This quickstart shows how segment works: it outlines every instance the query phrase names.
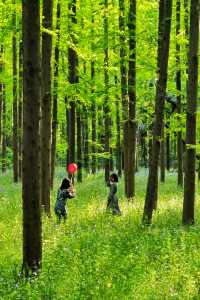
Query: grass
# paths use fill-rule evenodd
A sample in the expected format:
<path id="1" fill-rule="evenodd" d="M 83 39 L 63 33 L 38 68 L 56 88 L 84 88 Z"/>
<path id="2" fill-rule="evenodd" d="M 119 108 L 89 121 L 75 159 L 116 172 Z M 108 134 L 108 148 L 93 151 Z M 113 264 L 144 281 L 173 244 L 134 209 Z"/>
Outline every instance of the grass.
<path id="1" fill-rule="evenodd" d="M 153 225 L 149 227 L 142 227 L 141 222 L 145 193 L 146 177 L 144 173 L 140 173 L 136 178 L 137 194 L 136 199 L 129 205 L 123 197 L 123 182 L 119 185 L 120 206 L 123 213 L 121 217 L 114 217 L 105 213 L 107 191 L 101 175 L 96 177 L 88 176 L 84 183 L 76 186 L 77 192 L 77 197 L 69 202 L 69 217 L 67 223 L 60 226 L 55 225 L 56 220 L 53 214 L 51 221 L 43 216 L 43 268 L 39 278 L 28 280 L 19 280 L 18 273 L 20 269 L 22 257 L 21 202 L 21 189 L 20 184 L 13 184 L 11 174 L 0 177 L 0 299 L 40 299 L 44 300 L 79 299 L 114 299 L 118 300 L 133 299 L 139 300 L 144 299 L 200 299 L 200 223 L 199 196 L 197 191 L 196 225 L 189 228 L 181 227 L 182 199 L 182 191 L 176 187 L 176 178 L 174 174 L 168 174 L 166 184 L 160 184 L 158 209 L 153 218 Z M 55 187 L 58 187 L 63 175 L 63 170 L 58 170 Z M 52 207 L 55 200 L 56 188 L 52 194 Z"/>

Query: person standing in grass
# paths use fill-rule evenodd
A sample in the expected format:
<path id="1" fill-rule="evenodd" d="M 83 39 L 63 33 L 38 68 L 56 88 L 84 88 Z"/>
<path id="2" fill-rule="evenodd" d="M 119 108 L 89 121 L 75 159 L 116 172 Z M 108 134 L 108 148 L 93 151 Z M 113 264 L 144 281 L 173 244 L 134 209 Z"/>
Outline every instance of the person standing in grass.
<path id="1" fill-rule="evenodd" d="M 118 175 L 114 173 L 113 172 L 110 176 L 110 179 L 108 184 L 107 184 L 110 189 L 108 197 L 107 207 L 107 211 L 110 210 L 111 210 L 113 215 L 121 215 L 121 212 L 119 206 L 118 199 L 117 195 Z"/>
<path id="2" fill-rule="evenodd" d="M 67 208 L 66 210 L 67 199 L 70 199 L 75 197 L 75 191 L 73 186 L 70 180 L 66 178 L 64 178 L 60 187 L 58 190 L 57 195 L 57 197 L 54 210 L 55 210 L 55 214 L 56 214 L 58 219 L 58 223 L 60 224 L 62 219 L 63 219 L 65 223 L 67 216 Z"/>

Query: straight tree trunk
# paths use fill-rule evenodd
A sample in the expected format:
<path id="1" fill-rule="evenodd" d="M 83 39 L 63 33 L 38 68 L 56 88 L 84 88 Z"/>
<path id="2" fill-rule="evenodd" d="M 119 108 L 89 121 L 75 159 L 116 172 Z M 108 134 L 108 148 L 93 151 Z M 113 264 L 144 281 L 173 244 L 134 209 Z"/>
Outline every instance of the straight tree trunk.
<path id="1" fill-rule="evenodd" d="M 129 17 L 129 25 L 128 23 L 129 30 L 129 62 L 128 83 L 129 105 L 129 119 L 127 124 L 125 124 L 125 131 L 127 131 L 125 141 L 126 147 L 124 148 L 125 170 L 125 175 L 126 187 L 125 191 L 128 198 L 133 198 L 135 195 L 135 177 L 136 155 L 136 0 L 130 0 Z"/>
<path id="2" fill-rule="evenodd" d="M 96 103 L 94 95 L 94 89 L 95 81 L 94 83 L 95 73 L 95 65 L 93 60 L 91 63 L 91 71 L 92 89 L 91 91 L 92 95 L 92 165 L 91 163 L 92 170 L 92 174 L 96 174 L 96 150 L 97 152 L 96 145 L 97 140 L 96 125 Z"/>
<path id="3" fill-rule="evenodd" d="M 90 170 L 89 157 L 89 131 L 88 116 L 88 112 L 87 107 L 85 107 L 84 112 L 84 118 L 82 123 L 83 135 L 84 154 L 84 167 L 87 174 L 89 174 Z"/>
<path id="4" fill-rule="evenodd" d="M 177 112 L 180 116 L 181 112 L 181 89 L 182 91 L 181 84 L 181 63 L 180 58 L 181 50 L 179 41 L 176 38 L 176 83 L 177 103 Z M 182 159 L 183 155 L 182 144 L 182 133 L 180 129 L 179 130 L 177 134 L 177 151 L 178 171 L 178 185 L 182 187 L 183 185 L 183 164 Z M 176 0 L 176 35 L 177 37 L 180 33 L 180 24 L 181 2 L 180 0 Z M 179 124 L 178 128 L 181 128 L 181 124 Z M 179 123 L 181 122 L 179 117 Z"/>
<path id="5" fill-rule="evenodd" d="M 121 84 L 121 89 L 122 109 L 122 113 L 123 133 L 123 154 L 126 147 L 125 139 L 126 141 L 125 132 L 125 122 L 128 118 L 128 87 L 127 76 L 126 55 L 127 55 L 126 50 L 126 36 L 125 29 L 126 31 L 125 14 L 125 1 L 123 0 L 119 0 L 119 24 L 120 44 L 120 64 Z M 126 185 L 127 187 L 127 173 L 125 170 L 124 175 L 125 192 L 127 190 Z M 120 148 L 118 154 L 118 157 L 119 161 L 118 165 L 121 165 L 120 160 L 123 158 L 119 158 L 120 153 L 122 156 L 122 152 Z M 119 168 L 118 170 L 119 176 L 121 172 Z M 118 134 L 118 138 L 119 140 L 120 131 Z M 121 131 L 121 127 L 117 128 Z"/>
<path id="6" fill-rule="evenodd" d="M 121 142 L 121 129 L 120 106 L 120 99 L 117 93 L 116 94 L 116 128 L 117 132 L 116 143 L 116 168 L 118 171 L 118 176 L 121 177 L 122 175 L 122 159 Z M 117 82 L 118 84 L 117 76 L 115 76 L 115 84 L 117 90 Z"/>
<path id="7" fill-rule="evenodd" d="M 76 117 L 76 106 L 75 99 L 69 99 L 68 116 L 68 163 L 74 163 L 75 161 L 75 133 L 76 125 L 75 127 Z M 68 67 L 69 65 L 68 79 L 69 83 L 73 84 L 78 83 L 79 80 L 77 71 L 78 63 L 78 57 L 76 52 L 73 48 L 69 47 L 68 50 Z M 70 0 L 68 5 L 69 15 L 69 30 L 73 43 L 76 44 L 74 33 L 73 33 L 71 28 L 71 24 L 75 24 L 77 23 L 76 14 L 76 0 Z"/>
<path id="8" fill-rule="evenodd" d="M 42 254 L 41 221 L 40 188 L 39 166 L 40 162 L 39 150 L 40 146 L 39 129 L 39 118 L 41 91 L 41 71 L 40 48 L 40 0 L 28 0 L 22 2 L 23 35 L 23 93 L 24 97 L 23 102 L 23 175 L 22 180 L 23 216 L 23 271 L 26 277 L 33 273 L 38 272 L 41 267 Z"/>
<path id="9" fill-rule="evenodd" d="M 3 101 L 3 83 L 1 80 L 0 85 L 0 145 L 2 145 L 2 117 Z M 0 48 L 0 73 L 2 77 L 3 67 L 3 45 L 1 45 Z"/>
<path id="10" fill-rule="evenodd" d="M 81 118 L 81 114 L 80 103 L 77 108 L 77 113 L 76 117 L 77 123 L 77 161 L 78 167 L 77 180 L 78 182 L 82 182 L 82 133 Z"/>
<path id="11" fill-rule="evenodd" d="M 155 107 L 155 118 L 153 128 L 153 134 L 152 157 L 150 163 L 148 180 L 146 194 L 144 210 L 143 219 L 144 223 L 149 224 L 151 223 L 153 210 L 157 205 L 158 176 L 158 165 L 160 149 L 160 142 L 162 131 L 162 127 L 164 114 L 164 110 L 165 98 L 167 82 L 168 60 L 169 55 L 170 33 L 171 26 L 172 4 L 172 0 L 164 1 L 165 0 L 160 0 L 159 9 L 159 31 L 158 44 L 158 61 L 157 66 L 158 80 L 156 88 Z"/>
<path id="12" fill-rule="evenodd" d="M 170 134 L 168 131 L 166 134 L 166 167 L 169 172 L 170 169 Z"/>
<path id="13" fill-rule="evenodd" d="M 23 91 L 23 48 L 22 41 L 20 41 L 19 48 L 19 75 L 18 88 L 19 92 L 18 111 L 18 144 L 19 162 L 19 166 L 18 164 L 19 170 L 19 177 L 21 180 L 22 176 L 22 115 Z"/>
<path id="14" fill-rule="evenodd" d="M 165 140 L 164 125 L 163 127 L 162 137 L 161 141 L 160 154 L 160 181 L 164 183 L 165 181 L 165 167 L 166 163 L 164 162 L 166 162 L 165 151 Z"/>
<path id="15" fill-rule="evenodd" d="M 41 125 L 41 197 L 42 205 L 46 214 L 50 217 L 50 198 L 51 176 L 51 67 L 52 45 L 52 35 L 43 30 L 42 37 L 42 101 L 41 110 L 42 114 Z M 48 30 L 52 30 L 53 0 L 43 0 L 43 9 L 42 14 L 43 18 L 42 22 L 43 28 Z"/>
<path id="16" fill-rule="evenodd" d="M 109 86 L 109 76 L 108 71 L 109 63 L 108 42 L 108 0 L 104 0 L 104 78 L 105 88 L 104 109 L 104 117 L 105 137 L 105 146 L 104 150 L 106 154 L 108 157 L 104 159 L 105 177 L 105 182 L 109 182 L 110 164 L 110 131 L 111 121 L 110 116 L 109 95 L 109 90 L 108 92 Z"/>
<path id="17" fill-rule="evenodd" d="M 13 23 L 13 34 L 12 41 L 13 61 L 13 170 L 14 182 L 18 182 L 18 112 L 17 93 L 17 47 L 16 28 L 16 15 L 15 0 L 13 0 L 14 10 L 12 19 Z"/>
<path id="18" fill-rule="evenodd" d="M 5 84 L 3 84 L 2 91 L 3 95 L 2 98 L 3 103 L 2 104 L 2 173 L 5 173 L 6 171 L 7 165 L 6 161 L 7 153 L 7 135 L 6 131 L 7 129 L 6 114 L 7 114 L 6 107 L 6 97 Z"/>
<path id="19" fill-rule="evenodd" d="M 51 189 L 53 189 L 54 181 L 55 166 L 56 150 L 57 131 L 58 123 L 57 111 L 58 101 L 58 85 L 59 65 L 59 60 L 60 52 L 59 48 L 60 42 L 60 0 L 58 0 L 57 5 L 57 16 L 56 30 L 57 36 L 56 40 L 55 53 L 54 73 L 53 92 L 53 102 L 52 121 L 52 134 L 51 153 Z"/>
<path id="20" fill-rule="evenodd" d="M 199 0 L 191 0 L 190 15 L 190 29 L 189 42 L 188 65 L 188 78 L 187 101 L 186 126 L 186 145 L 185 172 L 184 191 L 183 214 L 183 224 L 194 224 L 194 214 L 195 192 L 195 167 L 196 151 L 195 147 L 196 143 L 196 117 L 197 107 L 198 85 L 198 61 L 199 39 L 199 16 L 200 4 Z"/>

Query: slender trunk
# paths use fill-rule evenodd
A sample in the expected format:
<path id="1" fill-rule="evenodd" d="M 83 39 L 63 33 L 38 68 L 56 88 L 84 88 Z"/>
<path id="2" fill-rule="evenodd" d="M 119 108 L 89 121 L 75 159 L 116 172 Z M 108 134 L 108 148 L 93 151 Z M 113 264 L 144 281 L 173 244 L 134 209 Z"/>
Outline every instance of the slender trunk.
<path id="1" fill-rule="evenodd" d="M 22 194 L 23 202 L 23 270 L 26 276 L 32 273 L 38 272 L 41 267 L 42 253 L 42 239 L 40 193 L 40 188 L 39 163 L 40 165 L 39 149 L 40 145 L 39 140 L 39 118 L 41 91 L 41 80 L 40 45 L 40 0 L 28 0 L 22 2 L 23 20 L 23 96 L 24 94 L 23 103 L 23 173 L 22 184 L 23 190 Z"/>
<path id="2" fill-rule="evenodd" d="M 16 28 L 16 11 L 14 7 L 13 20 L 13 36 L 12 40 L 13 60 L 13 168 L 14 182 L 18 182 L 18 115 L 17 90 L 17 47 Z M 13 4 L 15 8 L 15 0 L 13 0 Z"/>
<path id="3" fill-rule="evenodd" d="M 2 101 L 3 99 L 2 108 L 2 173 L 4 173 L 6 172 L 7 162 L 6 164 L 7 148 L 7 138 L 6 129 L 7 131 L 6 115 L 7 111 L 6 110 L 6 96 L 5 85 L 4 83 L 2 88 L 3 96 Z"/>
<path id="4" fill-rule="evenodd" d="M 125 166 L 125 170 L 126 190 L 125 190 L 127 198 L 131 198 L 135 196 L 135 177 L 136 155 L 136 0 L 130 0 L 129 17 L 129 52 L 130 50 L 129 59 L 128 85 L 129 103 L 129 119 L 127 125 L 125 122 L 125 127 L 126 137 L 125 142 L 126 146 L 124 149 Z"/>
<path id="5" fill-rule="evenodd" d="M 1 80 L 0 85 L 0 148 L 2 144 L 2 117 L 3 101 L 3 83 Z M 0 74 L 2 77 L 3 67 L 3 45 L 0 45 Z"/>
<path id="6" fill-rule="evenodd" d="M 194 213 L 195 191 L 195 167 L 196 151 L 195 147 L 196 143 L 196 119 L 197 105 L 198 83 L 198 61 L 199 39 L 199 15 L 200 5 L 199 0 L 191 0 L 190 17 L 190 29 L 189 42 L 188 65 L 188 78 L 187 101 L 186 126 L 186 145 L 189 145 L 186 147 L 185 170 L 184 192 L 183 215 L 183 224 L 194 224 Z"/>
<path id="7" fill-rule="evenodd" d="M 122 159 L 121 142 L 121 132 L 120 115 L 120 99 L 116 92 L 116 128 L 117 132 L 116 143 L 116 168 L 118 171 L 118 176 L 121 177 L 122 173 Z M 117 90 L 117 85 L 118 79 L 117 81 L 117 76 L 115 76 L 115 85 Z"/>
<path id="8" fill-rule="evenodd" d="M 161 182 L 165 182 L 165 164 L 166 160 L 165 155 L 165 139 L 164 126 L 163 126 L 161 143 L 160 152 L 160 180 Z"/>
<path id="9" fill-rule="evenodd" d="M 77 106 L 77 113 L 76 117 L 77 123 L 77 157 L 78 169 L 77 180 L 78 182 L 82 182 L 82 133 L 81 118 L 80 103 L 78 108 Z"/>
<path id="10" fill-rule="evenodd" d="M 50 198 L 51 176 L 51 129 L 51 67 L 52 45 L 52 35 L 44 31 L 43 30 L 42 37 L 42 105 L 41 109 L 42 113 L 41 128 L 41 190 L 42 204 L 44 208 L 45 213 L 50 217 Z M 43 27 L 48 30 L 52 30 L 53 0 L 43 0 L 43 13 L 42 11 L 43 19 Z"/>
<path id="11" fill-rule="evenodd" d="M 97 137 L 96 128 L 96 103 L 94 95 L 93 97 L 94 92 L 94 88 L 95 82 L 94 83 L 95 72 L 94 61 L 92 61 L 91 64 L 91 71 L 92 89 L 91 91 L 92 95 L 92 174 L 96 174 L 96 141 Z"/>
<path id="12" fill-rule="evenodd" d="M 108 71 L 109 63 L 108 42 L 108 0 L 104 0 L 104 79 L 105 89 L 104 108 L 104 112 L 105 140 L 105 146 L 104 150 L 106 154 L 108 157 L 104 159 L 105 177 L 105 182 L 109 182 L 110 162 L 110 127 L 111 125 L 109 99 L 109 90 L 108 92 L 109 84 L 109 76 Z"/>
<path id="13" fill-rule="evenodd" d="M 165 98 L 167 82 L 168 60 L 169 55 L 170 33 L 171 26 L 172 4 L 172 0 L 164 1 L 165 0 L 160 0 L 159 13 L 159 24 L 158 53 L 158 63 L 157 68 L 158 76 L 158 80 L 156 88 L 155 107 L 155 118 L 153 128 L 153 134 L 152 157 L 150 163 L 148 180 L 146 194 L 144 210 L 143 221 L 148 224 L 151 224 L 153 210 L 157 205 L 157 198 L 158 176 L 158 165 L 160 149 L 160 142 L 162 130 L 164 111 Z"/>
<path id="14" fill-rule="evenodd" d="M 87 108 L 85 108 L 84 119 L 82 125 L 84 134 L 83 135 L 84 154 L 84 167 L 87 173 L 91 172 L 90 171 L 89 156 L 89 134 L 88 113 Z"/>
<path id="15" fill-rule="evenodd" d="M 23 91 L 23 47 L 22 42 L 20 42 L 19 47 L 19 84 L 18 88 L 19 92 L 18 111 L 18 144 L 19 162 L 19 177 L 21 180 L 22 176 L 22 115 Z"/>
<path id="16" fill-rule="evenodd" d="M 59 64 L 59 57 L 60 53 L 59 49 L 60 41 L 60 0 L 58 0 L 57 5 L 57 19 L 56 30 L 57 36 L 56 40 L 55 53 L 54 73 L 53 92 L 53 102 L 52 121 L 52 135 L 51 154 L 51 187 L 53 190 L 54 180 L 55 166 L 56 150 L 57 130 L 58 124 L 57 109 L 58 103 L 57 105 L 58 99 L 58 84 Z"/>
<path id="17" fill-rule="evenodd" d="M 181 84 L 181 63 L 180 58 L 181 50 L 179 41 L 176 38 L 176 82 L 177 102 L 177 113 L 179 114 L 178 118 L 179 124 L 178 122 L 178 127 L 181 128 L 181 123 L 180 125 L 181 120 L 180 116 L 181 112 L 181 89 L 182 91 Z M 183 154 L 182 147 L 182 133 L 180 129 L 179 130 L 177 134 L 177 151 L 178 171 L 178 184 L 179 186 L 183 186 L 183 165 L 182 158 Z M 180 33 L 180 18 L 181 2 L 180 0 L 176 0 L 176 35 L 177 37 Z"/>
<path id="18" fill-rule="evenodd" d="M 122 152 L 120 148 L 117 154 L 118 156 L 120 169 L 118 169 L 118 172 L 120 176 L 121 174 L 121 166 L 122 162 L 119 161 L 123 159 L 119 157 L 126 148 L 126 144 L 125 142 L 126 138 L 125 133 L 125 126 L 124 122 L 127 120 L 128 116 L 128 91 L 127 74 L 126 57 L 127 53 L 126 52 L 126 35 L 125 31 L 126 27 L 125 18 L 125 4 L 124 0 L 119 0 L 119 23 L 120 43 L 120 65 L 121 85 L 121 89 L 122 109 L 122 113 L 123 133 L 123 147 Z M 125 191 L 127 190 L 126 185 L 127 187 L 127 173 L 125 170 L 124 177 Z M 118 140 L 119 138 L 121 128 L 118 126 L 119 131 L 118 136 Z"/>
<path id="19" fill-rule="evenodd" d="M 168 131 L 166 134 L 166 167 L 169 172 L 170 169 L 170 134 Z"/>
<path id="20" fill-rule="evenodd" d="M 76 117 L 76 106 L 75 99 L 70 98 L 72 99 L 69 99 L 68 118 L 68 163 L 74 163 L 75 161 L 75 133 L 76 125 L 75 127 Z M 78 83 L 79 80 L 77 71 L 78 63 L 78 57 L 76 51 L 72 48 L 68 47 L 68 65 L 69 69 L 68 76 L 69 83 L 72 84 Z M 76 42 L 74 34 L 72 31 L 72 24 L 76 24 L 77 23 L 76 14 L 76 0 L 70 0 L 68 5 L 69 15 L 69 30 L 71 38 L 74 44 L 76 44 Z"/>

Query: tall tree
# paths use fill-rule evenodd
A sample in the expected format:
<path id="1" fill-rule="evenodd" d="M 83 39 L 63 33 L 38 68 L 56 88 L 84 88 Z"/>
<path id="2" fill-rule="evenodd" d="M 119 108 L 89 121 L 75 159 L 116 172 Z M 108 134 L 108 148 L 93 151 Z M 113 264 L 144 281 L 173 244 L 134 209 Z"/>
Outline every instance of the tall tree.
<path id="1" fill-rule="evenodd" d="M 42 114 L 41 125 L 41 198 L 42 204 L 47 215 L 50 216 L 50 197 L 51 175 L 51 165 L 50 161 L 51 147 L 51 67 L 52 45 L 52 35 L 47 31 L 52 29 L 53 2 L 53 0 L 43 0 L 43 9 L 42 14 L 43 18 L 42 21 L 43 28 L 42 37 L 42 95 L 41 110 Z"/>
<path id="2" fill-rule="evenodd" d="M 124 122 L 127 120 L 128 116 L 128 86 L 127 77 L 126 54 L 127 56 L 126 47 L 127 47 L 126 40 L 126 34 L 125 9 L 125 1 L 123 0 L 119 0 L 119 27 L 120 47 L 120 65 L 121 85 L 121 90 L 122 108 L 122 112 L 123 132 L 123 154 L 125 150 L 127 145 L 126 143 L 125 126 Z M 127 189 L 126 187 L 127 183 L 127 173 L 125 169 L 124 179 L 125 181 L 125 192 Z M 120 154 L 122 153 L 118 153 L 118 155 Z"/>
<path id="3" fill-rule="evenodd" d="M 75 127 L 76 115 L 76 108 L 75 97 L 74 99 L 70 98 L 68 104 L 69 104 L 68 111 L 68 163 L 72 163 L 75 162 L 75 133 L 76 125 Z M 68 50 L 68 65 L 69 69 L 68 76 L 69 83 L 74 84 L 79 82 L 77 66 L 78 68 L 78 57 L 74 47 L 69 47 Z M 76 9 L 76 0 L 70 0 L 68 5 L 69 15 L 69 30 L 71 41 L 72 43 L 76 44 L 75 34 L 73 25 L 77 24 Z"/>
<path id="4" fill-rule="evenodd" d="M 97 140 L 96 125 L 96 107 L 95 90 L 95 66 L 94 55 L 92 52 L 91 67 L 91 90 L 92 108 L 91 106 L 92 112 L 92 160 L 91 164 L 92 170 L 92 174 L 96 174 L 96 144 Z M 94 28 L 93 30 L 94 24 L 94 12 L 92 12 L 92 25 L 91 38 L 92 36 L 91 49 L 93 53 L 94 51 L 94 44 L 93 40 L 94 36 Z"/>
<path id="5" fill-rule="evenodd" d="M 56 147 L 57 135 L 58 119 L 57 115 L 58 97 L 58 84 L 59 64 L 59 60 L 60 52 L 59 48 L 60 44 L 60 17 L 61 13 L 60 0 L 58 0 L 57 4 L 57 8 L 56 19 L 57 17 L 56 26 L 56 31 L 57 37 L 56 35 L 55 55 L 54 72 L 53 93 L 53 101 L 52 122 L 52 134 L 51 155 L 51 188 L 53 188 L 53 187 L 55 168 Z"/>
<path id="6" fill-rule="evenodd" d="M 180 56 L 181 52 L 180 43 L 178 39 L 179 33 L 180 35 L 181 7 L 181 2 L 180 0 L 176 0 L 176 83 L 177 103 L 177 113 L 179 114 L 178 118 L 180 124 L 181 104 L 181 89 L 182 91 L 181 82 L 181 63 Z M 179 130 L 177 134 L 177 151 L 178 171 L 178 185 L 182 186 L 183 184 L 183 164 L 182 159 L 183 155 L 182 144 L 182 137 L 181 126 L 178 126 Z"/>
<path id="7" fill-rule="evenodd" d="M 196 151 L 195 147 L 196 143 L 196 119 L 197 105 L 198 83 L 198 62 L 199 40 L 199 18 L 200 4 L 199 0 L 191 0 L 190 9 L 190 27 L 189 42 L 188 65 L 188 77 L 187 100 L 186 125 L 186 145 L 185 170 L 184 191 L 183 214 L 183 224 L 194 224 L 194 214 L 195 192 L 195 167 Z"/>
<path id="8" fill-rule="evenodd" d="M 160 141 L 162 132 L 162 128 L 164 113 L 165 96 L 166 92 L 167 81 L 168 59 L 169 55 L 170 33 L 171 26 L 172 4 L 172 0 L 164 1 L 166 0 L 160 0 L 159 7 L 159 18 L 158 35 L 159 33 L 158 42 L 158 48 L 157 67 L 158 79 L 156 87 L 155 108 L 155 118 L 153 126 L 153 134 L 152 157 L 150 162 L 148 179 L 144 209 L 143 220 L 145 223 L 149 224 L 151 223 L 153 210 L 156 206 L 157 201 L 158 179 L 158 164 L 160 149 Z"/>
<path id="9" fill-rule="evenodd" d="M 7 112 L 6 105 L 6 97 L 5 84 L 3 84 L 2 91 L 3 95 L 2 96 L 2 173 L 5 173 L 6 171 L 7 164 L 6 164 L 7 146 L 7 124 L 6 120 L 7 120 L 6 116 Z"/>
<path id="10" fill-rule="evenodd" d="M 18 182 L 18 115 L 17 110 L 18 112 L 17 93 L 17 40 L 16 33 L 17 35 L 16 26 L 16 15 L 15 0 L 13 0 L 13 4 L 14 8 L 12 19 L 13 23 L 13 34 L 12 41 L 13 61 L 13 168 L 14 182 Z"/>
<path id="11" fill-rule="evenodd" d="M 19 71 L 18 90 L 18 94 L 19 98 L 18 103 L 18 144 L 19 162 L 18 166 L 19 170 L 19 177 L 21 180 L 22 176 L 22 112 L 23 94 L 23 51 L 22 46 L 23 48 L 22 41 L 20 41 L 19 46 Z"/>
<path id="12" fill-rule="evenodd" d="M 135 177 L 136 155 L 136 0 L 130 0 L 129 17 L 129 21 L 128 25 L 129 31 L 129 60 L 128 83 L 129 107 L 129 118 L 127 122 L 125 122 L 125 135 L 124 137 L 126 146 L 124 150 L 125 172 L 126 189 L 125 190 L 127 198 L 135 197 Z"/>
<path id="13" fill-rule="evenodd" d="M 109 66 L 109 62 L 108 41 L 108 0 L 104 0 L 104 83 L 105 87 L 104 106 L 104 119 L 105 137 L 104 150 L 106 154 L 108 157 L 104 159 L 105 175 L 105 182 L 109 182 L 110 162 L 110 132 L 111 120 L 110 115 L 109 94 L 109 75 L 108 70 Z"/>
<path id="14" fill-rule="evenodd" d="M 23 101 L 23 173 L 22 182 L 23 190 L 22 194 L 23 200 L 23 270 L 26 276 L 39 270 L 41 266 L 42 252 L 41 229 L 40 188 L 39 163 L 40 165 L 39 149 L 40 145 L 39 138 L 39 118 L 41 89 L 41 71 L 40 48 L 40 0 L 25 0 L 22 2 L 23 46 L 23 90 L 24 94 Z"/>

